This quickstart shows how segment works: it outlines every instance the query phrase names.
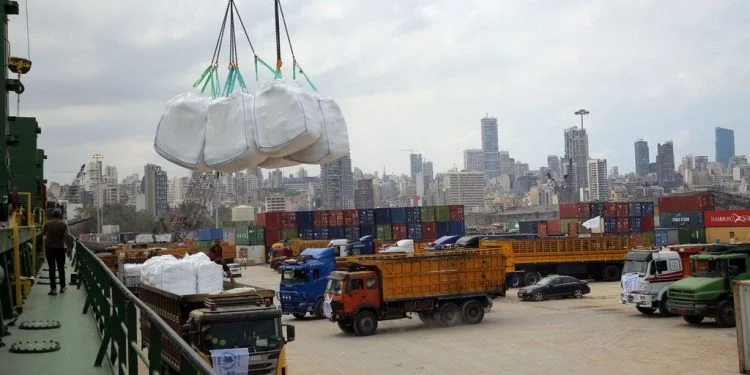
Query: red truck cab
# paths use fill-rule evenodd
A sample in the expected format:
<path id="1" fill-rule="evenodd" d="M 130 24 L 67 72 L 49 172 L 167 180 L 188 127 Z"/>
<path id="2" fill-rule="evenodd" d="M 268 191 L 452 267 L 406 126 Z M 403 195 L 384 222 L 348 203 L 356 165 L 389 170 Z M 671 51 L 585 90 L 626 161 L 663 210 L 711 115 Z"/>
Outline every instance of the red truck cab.
<path id="1" fill-rule="evenodd" d="M 335 271 L 330 274 L 325 296 L 326 302 L 324 313 L 328 319 L 336 320 L 341 330 L 347 332 L 355 332 L 355 316 L 357 325 L 362 326 L 362 330 L 376 330 L 378 318 L 377 312 L 381 306 L 381 292 L 376 271 L 359 271 L 353 272 Z M 359 314 L 364 311 L 368 312 Z"/>

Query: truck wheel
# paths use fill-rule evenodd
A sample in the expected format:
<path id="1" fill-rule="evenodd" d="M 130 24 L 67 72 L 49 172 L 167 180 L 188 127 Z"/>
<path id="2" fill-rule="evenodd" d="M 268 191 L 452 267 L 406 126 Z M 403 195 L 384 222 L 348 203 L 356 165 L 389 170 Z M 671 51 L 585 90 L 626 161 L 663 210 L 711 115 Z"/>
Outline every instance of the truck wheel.
<path id="1" fill-rule="evenodd" d="M 532 285 L 538 282 L 541 278 L 538 272 L 529 272 L 524 275 L 524 284 L 528 286 L 528 285 Z"/>
<path id="2" fill-rule="evenodd" d="M 464 324 L 477 324 L 481 322 L 484 316 L 485 309 L 480 302 L 475 300 L 471 300 L 464 303 L 461 308 L 461 312 Z"/>
<path id="3" fill-rule="evenodd" d="M 304 319 L 306 315 L 305 313 L 293 313 L 292 315 L 297 319 Z"/>
<path id="4" fill-rule="evenodd" d="M 314 307 L 313 312 L 316 319 L 320 319 L 324 318 L 323 305 L 324 304 L 323 299 L 319 299 L 315 304 Z"/>
<path id="5" fill-rule="evenodd" d="M 724 300 L 717 305 L 715 318 L 718 326 L 722 328 L 735 327 L 736 324 L 735 317 L 734 307 L 732 301 Z"/>
<path id="6" fill-rule="evenodd" d="M 434 325 L 436 322 L 433 312 L 418 312 L 418 316 L 421 321 L 426 324 L 430 325 Z"/>
<path id="7" fill-rule="evenodd" d="M 357 336 L 368 336 L 373 334 L 376 332 L 378 325 L 378 320 L 376 315 L 370 311 L 360 311 L 354 318 L 353 323 L 353 327 L 354 331 Z"/>
<path id="8" fill-rule="evenodd" d="M 444 304 L 438 309 L 439 319 L 441 323 L 447 326 L 451 326 L 456 325 L 461 322 L 461 311 L 456 303 L 449 302 Z"/>
<path id="9" fill-rule="evenodd" d="M 338 326 L 341 330 L 342 331 L 346 333 L 354 333 L 355 331 L 353 325 L 351 321 L 337 321 Z"/>
<path id="10" fill-rule="evenodd" d="M 636 309 L 641 313 L 645 315 L 653 315 L 656 310 L 655 308 L 652 308 L 640 306 L 636 306 Z"/>
<path id="11" fill-rule="evenodd" d="M 683 318 L 686 322 L 692 325 L 697 325 L 701 323 L 704 319 L 704 317 L 703 316 L 689 315 L 684 315 Z"/>
<path id="12" fill-rule="evenodd" d="M 668 306 L 668 298 L 665 292 L 665 295 L 664 295 L 659 303 L 659 311 L 661 315 L 665 317 L 670 317 L 678 315 L 670 312 L 669 313 Z"/>
<path id="13" fill-rule="evenodd" d="M 616 281 L 620 280 L 621 276 L 621 272 L 620 268 L 614 265 L 608 265 L 604 270 L 603 277 L 604 281 Z"/>
<path id="14" fill-rule="evenodd" d="M 506 278 L 506 282 L 508 286 L 508 287 L 513 288 L 519 287 L 521 283 L 520 279 L 516 273 L 510 273 Z"/>

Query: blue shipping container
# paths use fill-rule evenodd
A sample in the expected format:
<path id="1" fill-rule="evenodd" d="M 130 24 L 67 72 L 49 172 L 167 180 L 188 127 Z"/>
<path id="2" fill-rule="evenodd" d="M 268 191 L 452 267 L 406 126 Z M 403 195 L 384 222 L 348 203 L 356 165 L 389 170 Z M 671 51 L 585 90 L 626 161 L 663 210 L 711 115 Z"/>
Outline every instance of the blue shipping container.
<path id="1" fill-rule="evenodd" d="M 663 228 L 698 228 L 704 226 L 704 219 L 703 212 L 697 211 L 688 211 L 686 212 L 669 212 L 660 214 L 659 219 L 660 226 Z"/>
<path id="2" fill-rule="evenodd" d="M 436 235 L 438 238 L 444 236 L 451 234 L 450 231 L 449 223 L 447 222 L 437 222 L 436 225 Z"/>
<path id="3" fill-rule="evenodd" d="M 314 231 L 313 239 L 316 240 L 325 240 L 329 239 L 329 237 L 328 228 L 315 228 Z"/>
<path id="4" fill-rule="evenodd" d="M 629 230 L 632 232 L 641 232 L 642 230 L 642 217 L 638 216 L 633 216 L 629 218 Z"/>
<path id="5" fill-rule="evenodd" d="M 642 212 L 642 208 L 643 206 L 641 202 L 633 202 L 629 204 L 629 216 L 634 217 L 639 217 L 643 216 Z"/>
<path id="6" fill-rule="evenodd" d="M 519 233 L 528 234 L 537 234 L 538 232 L 538 226 L 539 222 L 537 221 L 522 221 L 518 223 Z"/>
<path id="7" fill-rule="evenodd" d="M 198 232 L 198 240 L 201 241 L 211 241 L 211 230 L 209 229 L 199 229 Z"/>
<path id="8" fill-rule="evenodd" d="M 369 236 L 375 236 L 376 232 L 376 226 L 374 225 L 361 225 L 359 228 L 360 237 Z"/>
<path id="9" fill-rule="evenodd" d="M 344 236 L 347 240 L 354 241 L 358 240 L 361 236 L 360 235 L 360 228 L 358 227 L 345 227 L 344 230 Z"/>
<path id="10" fill-rule="evenodd" d="M 641 207 L 642 212 L 641 216 L 654 216 L 654 203 L 652 202 L 641 202 L 642 208 Z"/>
<path id="11" fill-rule="evenodd" d="M 654 244 L 660 247 L 679 243 L 679 235 L 677 229 L 661 228 L 657 228 L 655 231 L 655 237 Z"/>
<path id="12" fill-rule="evenodd" d="M 453 221 L 449 222 L 449 231 L 450 235 L 455 235 L 464 236 L 465 232 L 465 228 L 464 223 L 463 221 Z"/>
<path id="13" fill-rule="evenodd" d="M 593 218 L 599 216 L 603 216 L 604 207 L 604 203 L 591 203 L 590 205 L 590 209 L 591 213 L 590 214 L 591 218 Z"/>
<path id="14" fill-rule="evenodd" d="M 604 218 L 604 233 L 617 233 L 617 219 L 615 218 Z"/>
<path id="15" fill-rule="evenodd" d="M 345 238 L 344 227 L 329 227 L 328 230 L 328 234 L 329 238 L 327 239 L 341 239 Z"/>
<path id="16" fill-rule="evenodd" d="M 211 231 L 210 237 L 211 235 L 211 240 L 216 241 L 214 240 L 219 240 L 223 241 L 224 239 L 224 233 L 223 228 L 213 228 L 209 230 Z"/>
<path id="17" fill-rule="evenodd" d="M 308 229 L 303 229 L 299 231 L 300 238 L 301 238 L 304 240 L 313 240 L 314 238 L 314 230 L 310 228 L 306 228 Z"/>
<path id="18" fill-rule="evenodd" d="M 406 209 L 407 223 L 410 224 L 420 224 L 421 222 L 421 208 L 419 207 L 408 207 Z M 421 226 L 420 229 L 421 231 Z"/>
<path id="19" fill-rule="evenodd" d="M 296 224 L 298 231 L 302 229 L 306 229 L 313 228 L 313 220 L 311 211 L 299 211 L 295 213 L 296 219 Z"/>
<path id="20" fill-rule="evenodd" d="M 359 209 L 358 212 L 359 220 L 359 224 L 360 226 L 365 225 L 370 226 L 375 225 L 375 210 L 373 209 Z"/>
<path id="21" fill-rule="evenodd" d="M 403 206 L 399 208 L 391 208 L 390 210 L 390 214 L 391 224 L 406 224 L 406 210 Z"/>
<path id="22" fill-rule="evenodd" d="M 421 224 L 410 224 L 407 229 L 408 233 L 408 237 L 409 239 L 418 240 L 422 240 L 422 231 Z"/>
<path id="23" fill-rule="evenodd" d="M 379 208 L 375 209 L 375 224 L 391 224 L 391 212 L 390 208 Z"/>

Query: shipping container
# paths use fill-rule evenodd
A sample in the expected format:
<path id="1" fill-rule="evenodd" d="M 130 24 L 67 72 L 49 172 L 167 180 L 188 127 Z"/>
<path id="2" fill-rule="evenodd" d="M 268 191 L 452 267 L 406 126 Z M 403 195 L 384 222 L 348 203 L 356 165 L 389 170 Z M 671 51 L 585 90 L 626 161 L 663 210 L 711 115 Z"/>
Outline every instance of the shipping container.
<path id="1" fill-rule="evenodd" d="M 503 228 L 505 228 L 507 230 L 518 230 L 518 221 L 514 220 L 507 220 L 503 222 Z"/>
<path id="2" fill-rule="evenodd" d="M 654 244 L 657 246 L 662 247 L 679 243 L 679 239 L 678 230 L 669 228 L 657 228 L 655 231 L 655 237 Z"/>
<path id="3" fill-rule="evenodd" d="M 359 230 L 360 228 L 360 237 L 369 236 L 376 236 L 376 227 L 373 223 L 373 225 L 360 225 Z"/>
<path id="4" fill-rule="evenodd" d="M 377 225 L 376 234 L 376 239 L 384 241 L 388 241 L 392 240 L 392 229 L 390 224 L 379 224 Z"/>
<path id="5" fill-rule="evenodd" d="M 223 228 L 223 237 L 222 242 L 225 242 L 231 245 L 235 245 L 235 237 L 234 228 Z"/>
<path id="6" fill-rule="evenodd" d="M 282 229 L 282 224 L 281 220 L 282 212 L 265 212 L 265 223 L 264 227 L 270 229 Z"/>
<path id="7" fill-rule="evenodd" d="M 750 242 L 750 227 L 746 226 L 741 227 L 714 227 L 706 228 L 706 241 L 709 243 L 715 243 L 718 239 L 719 243 L 725 244 L 745 242 Z"/>
<path id="8" fill-rule="evenodd" d="M 446 222 L 450 221 L 450 210 L 449 206 L 436 206 L 435 209 L 435 221 L 440 222 Z"/>
<path id="9" fill-rule="evenodd" d="M 616 216 L 619 218 L 627 218 L 630 216 L 629 203 L 626 203 L 622 202 L 620 203 L 616 203 Z"/>
<path id="10" fill-rule="evenodd" d="M 653 202 L 641 202 L 641 207 L 642 215 L 640 216 L 655 216 L 656 212 L 655 211 L 655 207 Z"/>
<path id="11" fill-rule="evenodd" d="M 278 242 L 282 239 L 282 233 L 280 229 L 265 229 L 264 236 L 265 241 L 265 245 L 266 247 L 270 247 L 274 244 Z"/>
<path id="12" fill-rule="evenodd" d="M 548 232 L 547 229 L 547 222 L 539 222 L 537 228 L 537 234 L 540 238 L 544 238 L 547 237 Z"/>
<path id="13" fill-rule="evenodd" d="M 567 219 L 576 218 L 578 217 L 577 208 L 578 204 L 576 203 L 565 203 L 559 205 L 559 215 L 560 219 Z"/>
<path id="14" fill-rule="evenodd" d="M 704 212 L 695 211 L 684 212 L 662 212 L 660 215 L 659 220 L 661 227 L 670 228 L 696 228 L 704 226 L 703 213 Z"/>
<path id="15" fill-rule="evenodd" d="M 577 218 L 585 218 L 587 219 L 592 217 L 591 214 L 591 207 L 589 203 L 578 203 L 577 202 L 576 207 Z"/>
<path id="16" fill-rule="evenodd" d="M 700 228 L 682 228 L 678 229 L 679 244 L 706 244 L 706 235 L 705 228 Z"/>
<path id="17" fill-rule="evenodd" d="M 699 211 L 705 211 L 714 210 L 714 197 L 712 193 L 699 193 L 695 194 L 689 195 L 672 196 L 658 197 L 658 206 L 661 214 L 672 212 Z"/>
<path id="18" fill-rule="evenodd" d="M 604 217 L 610 218 L 614 218 L 617 217 L 617 203 L 612 202 L 608 202 L 603 204 L 603 213 Z"/>
<path id="19" fill-rule="evenodd" d="M 539 221 L 523 221 L 519 222 L 519 233 L 528 234 L 537 234 L 538 232 L 538 227 Z"/>
<path id="20" fill-rule="evenodd" d="M 449 232 L 451 235 L 455 235 L 464 236 L 465 234 L 465 225 L 463 221 L 450 221 L 449 224 Z"/>
<path id="21" fill-rule="evenodd" d="M 325 228 L 329 226 L 329 216 L 328 211 L 323 210 L 319 210 L 317 211 L 313 211 L 312 215 L 313 217 L 313 228 Z"/>
<path id="22" fill-rule="evenodd" d="M 342 227 L 338 226 L 334 227 L 333 226 L 328 228 L 328 237 L 325 239 L 344 239 L 346 235 L 345 236 L 345 231 L 344 227 Z"/>
<path id="23" fill-rule="evenodd" d="M 379 208 L 375 209 L 375 224 L 381 225 L 387 224 L 391 225 L 391 212 L 390 208 Z"/>
<path id="24" fill-rule="evenodd" d="M 198 229 L 198 240 L 201 241 L 211 241 L 211 230 L 209 229 Z"/>
<path id="25" fill-rule="evenodd" d="M 265 227 L 266 223 L 266 214 L 264 213 L 258 213 L 256 216 L 256 225 L 260 226 Z"/>
<path id="26" fill-rule="evenodd" d="M 301 229 L 299 235 L 300 233 L 300 238 L 304 240 L 313 240 L 314 238 L 315 229 L 309 228 L 305 229 Z"/>
<path id="27" fill-rule="evenodd" d="M 354 241 L 358 240 L 361 236 L 360 235 L 360 228 L 356 226 L 348 226 L 344 228 L 344 236 L 347 240 Z"/>
<path id="28" fill-rule="evenodd" d="M 422 223 L 423 222 L 434 222 L 435 220 L 435 207 L 433 206 L 425 206 L 420 208 L 420 214 Z"/>
<path id="29" fill-rule="evenodd" d="M 750 227 L 750 210 L 721 210 L 719 211 L 707 211 L 704 213 L 705 225 L 707 227 Z"/>
<path id="30" fill-rule="evenodd" d="M 589 218 L 591 218 L 599 216 L 604 216 L 604 203 L 591 203 L 590 206 L 590 213 Z"/>
<path id="31" fill-rule="evenodd" d="M 653 231 L 655 227 L 654 216 L 642 216 L 641 219 L 641 230 L 645 232 L 652 231 Z"/>
<path id="32" fill-rule="evenodd" d="M 453 221 L 464 221 L 464 206 L 462 205 L 450 205 L 449 208 L 450 216 L 450 220 Z"/>
<path id="33" fill-rule="evenodd" d="M 639 232 L 643 231 L 642 221 L 643 221 L 642 217 L 638 216 L 634 216 L 629 218 L 629 231 L 634 232 Z"/>
<path id="34" fill-rule="evenodd" d="M 449 223 L 447 222 L 436 222 L 436 238 L 439 238 L 443 236 L 449 235 L 453 235 L 450 231 Z"/>
<path id="35" fill-rule="evenodd" d="M 234 228 L 234 241 L 236 245 L 245 246 L 250 246 L 249 229 L 247 226 L 239 226 Z"/>
<path id="36" fill-rule="evenodd" d="M 609 217 L 605 217 L 604 220 L 604 233 L 607 234 L 612 234 L 617 233 L 617 219 L 615 218 Z"/>
<path id="37" fill-rule="evenodd" d="M 577 218 L 569 218 L 567 219 L 562 219 L 558 222 L 560 222 L 560 229 L 562 234 L 569 234 L 570 223 L 574 225 L 572 226 L 578 226 L 579 224 L 579 219 Z"/>
<path id="38" fill-rule="evenodd" d="M 344 226 L 344 214 L 342 210 L 329 210 L 328 213 L 328 223 L 329 227 L 340 227 Z"/>
<path id="39" fill-rule="evenodd" d="M 354 227 L 360 225 L 359 220 L 358 211 L 355 209 L 350 209 L 348 210 L 343 210 L 344 220 L 344 221 L 343 225 L 349 227 Z"/>
<path id="40" fill-rule="evenodd" d="M 299 229 L 309 229 L 313 228 L 313 218 L 312 211 L 299 211 L 295 212 L 297 227 Z"/>
<path id="41" fill-rule="evenodd" d="M 636 233 L 630 233 L 629 237 L 633 240 L 633 246 L 653 246 L 655 243 L 655 236 L 654 232 L 640 232 Z"/>
<path id="42" fill-rule="evenodd" d="M 639 217 L 644 216 L 642 210 L 643 206 L 641 202 L 632 202 L 630 203 L 629 204 L 629 216 L 632 217 Z"/>
<path id="43" fill-rule="evenodd" d="M 406 210 L 406 218 L 407 224 L 417 224 L 421 223 L 421 208 L 419 207 L 407 207 Z"/>
<path id="44" fill-rule="evenodd" d="M 616 223 L 617 229 L 617 233 L 628 233 L 631 231 L 630 226 L 630 218 L 626 217 L 619 217 L 616 219 L 617 225 Z"/>
<path id="45" fill-rule="evenodd" d="M 547 229 L 547 233 L 550 234 L 560 234 L 562 233 L 560 220 L 547 220 L 546 223 Z"/>
<path id="46" fill-rule="evenodd" d="M 325 240 L 330 239 L 328 228 L 315 228 L 313 231 L 313 240 Z"/>
<path id="47" fill-rule="evenodd" d="M 248 232 L 249 246 L 265 245 L 265 230 L 263 227 L 255 226 L 248 226 Z"/>
<path id="48" fill-rule="evenodd" d="M 421 229 L 422 239 L 427 240 L 432 240 L 437 239 L 436 232 L 436 223 L 432 222 L 423 222 L 421 225 Z"/>
<path id="49" fill-rule="evenodd" d="M 298 232 L 296 228 L 286 228 L 282 230 L 282 239 L 294 239 L 299 237 Z"/>
<path id="50" fill-rule="evenodd" d="M 224 238 L 223 228 L 212 228 L 210 229 L 211 233 L 211 237 L 210 239 L 214 241 L 217 240 L 222 241 Z"/>
<path id="51" fill-rule="evenodd" d="M 423 239 L 422 234 L 422 229 L 421 224 L 409 224 L 407 227 L 408 235 L 407 237 L 416 241 L 420 241 Z"/>
<path id="52" fill-rule="evenodd" d="M 391 235 L 393 240 L 397 240 L 406 239 L 408 235 L 408 231 L 407 226 L 406 224 L 392 224 L 392 226 Z"/>
<path id="53" fill-rule="evenodd" d="M 281 216 L 282 223 L 282 227 L 286 229 L 287 228 L 297 228 L 296 212 L 283 212 Z"/>
<path id="54" fill-rule="evenodd" d="M 579 232 L 579 224 L 577 223 L 572 223 L 572 222 L 567 224 L 567 235 L 570 237 L 577 237 Z"/>
<path id="55" fill-rule="evenodd" d="M 360 228 L 362 226 L 371 226 L 375 225 L 375 209 L 360 209 L 357 212 L 358 214 Z"/>
<path id="56" fill-rule="evenodd" d="M 399 207 L 397 208 L 390 208 L 390 214 L 391 224 L 406 224 L 406 209 L 403 207 Z"/>

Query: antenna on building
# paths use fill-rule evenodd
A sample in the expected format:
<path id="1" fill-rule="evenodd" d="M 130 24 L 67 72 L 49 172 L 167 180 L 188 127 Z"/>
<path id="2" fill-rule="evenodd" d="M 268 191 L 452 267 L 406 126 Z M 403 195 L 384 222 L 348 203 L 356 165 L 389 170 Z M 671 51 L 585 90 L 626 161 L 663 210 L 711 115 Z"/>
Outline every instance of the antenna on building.
<path id="1" fill-rule="evenodd" d="M 590 112 L 585 109 L 581 109 L 577 111 L 573 114 L 580 116 L 581 129 L 583 130 L 583 117 L 584 115 L 588 115 Z"/>

